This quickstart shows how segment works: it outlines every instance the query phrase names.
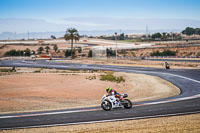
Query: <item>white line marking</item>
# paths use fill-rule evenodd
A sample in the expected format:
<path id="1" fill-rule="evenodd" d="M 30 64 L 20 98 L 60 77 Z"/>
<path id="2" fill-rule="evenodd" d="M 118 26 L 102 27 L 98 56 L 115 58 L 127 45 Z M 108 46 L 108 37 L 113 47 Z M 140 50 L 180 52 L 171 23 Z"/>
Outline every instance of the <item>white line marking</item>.
<path id="1" fill-rule="evenodd" d="M 46 115 L 50 115 L 61 114 L 74 113 L 83 112 L 94 111 L 101 110 L 99 108 L 97 109 L 89 109 L 81 110 L 67 111 L 53 112 L 46 113 L 42 113 L 30 114 L 20 115 L 6 116 L 0 116 L 0 119 L 12 118 L 23 117 L 37 116 Z"/>
<path id="2" fill-rule="evenodd" d="M 144 119 L 153 118 L 162 117 L 175 116 L 180 115 L 193 114 L 200 113 L 200 111 L 194 111 L 196 112 L 191 112 L 177 113 L 173 114 L 159 115 L 149 116 L 139 117 L 127 118 L 119 119 L 103 120 L 96 121 L 82 122 L 69 123 L 59 124 L 51 124 L 47 125 L 31 126 L 20 127 L 8 128 L 1 128 L 0 130 L 5 130 L 18 129 L 33 128 L 41 128 L 46 127 L 61 126 L 75 125 L 84 124 L 89 124 L 98 123 L 111 122 L 120 121 L 131 120 Z"/>
<path id="3" fill-rule="evenodd" d="M 200 81 L 186 77 L 174 74 L 167 73 L 157 72 L 141 71 L 135 70 L 126 70 L 126 72 L 129 71 L 129 72 L 133 72 L 146 73 L 158 73 L 163 75 L 167 75 L 171 76 L 178 77 L 185 79 L 190 80 L 194 82 L 200 83 Z M 200 88 L 199 87 L 199 89 L 200 89 Z"/>
<path id="4" fill-rule="evenodd" d="M 25 117 L 37 116 L 48 115 L 64 114 L 71 113 L 76 113 L 83 112 L 94 111 L 103 110 L 100 108 L 96 108 L 98 109 L 89 109 L 69 111 L 52 112 L 47 113 L 43 113 L 29 114 L 21 115 L 5 116 L 0 116 L 0 119 L 12 118 Z M 137 105 L 133 105 L 133 107 L 143 106 L 152 105 L 166 103 L 181 101 L 186 100 L 197 98 L 200 98 L 200 94 L 199 94 L 197 95 L 196 95 L 188 97 L 173 99 L 171 99 L 166 101 L 154 102 L 141 104 Z"/>
<path id="5" fill-rule="evenodd" d="M 165 103 L 176 102 L 180 101 L 193 99 L 196 98 L 200 98 L 200 94 L 197 95 L 186 97 L 181 98 L 171 99 L 164 101 L 154 102 L 141 104 L 137 105 L 133 105 L 133 107 L 136 106 L 134 107 L 141 106 L 145 106 L 150 105 L 161 104 Z"/>

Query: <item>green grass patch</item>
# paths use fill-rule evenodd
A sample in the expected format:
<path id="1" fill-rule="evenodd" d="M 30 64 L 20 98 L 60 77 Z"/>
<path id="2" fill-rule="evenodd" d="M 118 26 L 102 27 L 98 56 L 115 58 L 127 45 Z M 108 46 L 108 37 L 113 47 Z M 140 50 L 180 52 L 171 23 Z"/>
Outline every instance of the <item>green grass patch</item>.
<path id="1" fill-rule="evenodd" d="M 41 73 L 44 68 L 40 68 L 40 69 L 34 71 L 33 73 Z"/>
<path id="2" fill-rule="evenodd" d="M 41 73 L 41 70 L 37 70 L 32 73 Z"/>
<path id="3" fill-rule="evenodd" d="M 14 74 L 18 74 L 16 71 L 15 67 L 11 68 L 13 69 L 3 68 L 1 68 L 0 71 L 0 76 L 10 75 Z"/>
<path id="4" fill-rule="evenodd" d="M 0 72 L 12 72 L 12 69 L 0 69 Z"/>
<path id="5" fill-rule="evenodd" d="M 109 74 L 105 75 L 100 75 L 100 80 L 104 81 L 117 82 L 118 83 L 125 82 L 125 78 L 124 80 L 123 76 L 117 77 L 112 74 Z"/>
<path id="6" fill-rule="evenodd" d="M 14 66 L 12 69 L 4 68 L 0 69 L 0 72 L 16 72 L 16 70 Z"/>

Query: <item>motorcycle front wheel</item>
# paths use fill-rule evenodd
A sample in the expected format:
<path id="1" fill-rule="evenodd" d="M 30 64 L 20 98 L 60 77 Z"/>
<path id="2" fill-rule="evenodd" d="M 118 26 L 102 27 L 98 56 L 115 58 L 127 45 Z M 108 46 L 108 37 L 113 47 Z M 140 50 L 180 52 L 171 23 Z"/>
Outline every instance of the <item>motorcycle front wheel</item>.
<path id="1" fill-rule="evenodd" d="M 112 109 L 112 105 L 110 101 L 106 100 L 102 102 L 101 105 L 102 109 L 106 111 L 108 111 Z"/>

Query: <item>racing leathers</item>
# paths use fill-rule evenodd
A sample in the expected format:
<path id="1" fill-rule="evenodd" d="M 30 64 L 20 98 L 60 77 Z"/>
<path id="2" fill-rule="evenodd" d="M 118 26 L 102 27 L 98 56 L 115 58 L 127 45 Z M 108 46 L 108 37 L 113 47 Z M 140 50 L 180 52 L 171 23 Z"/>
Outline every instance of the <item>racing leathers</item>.
<path id="1" fill-rule="evenodd" d="M 110 95 L 115 95 L 115 99 L 116 98 L 120 100 L 124 100 L 123 99 L 119 93 L 113 89 L 111 89 L 111 91 L 107 94 Z"/>

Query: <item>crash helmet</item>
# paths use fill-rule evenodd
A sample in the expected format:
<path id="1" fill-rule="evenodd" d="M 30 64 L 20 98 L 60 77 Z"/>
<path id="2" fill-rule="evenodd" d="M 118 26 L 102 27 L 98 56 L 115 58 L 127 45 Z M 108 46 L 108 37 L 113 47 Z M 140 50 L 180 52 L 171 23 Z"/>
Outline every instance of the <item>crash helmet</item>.
<path id="1" fill-rule="evenodd" d="M 107 87 L 106 91 L 108 92 L 106 93 L 110 93 L 112 89 L 110 88 L 112 87 Z"/>

